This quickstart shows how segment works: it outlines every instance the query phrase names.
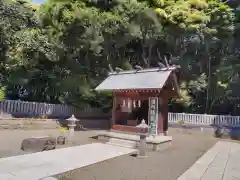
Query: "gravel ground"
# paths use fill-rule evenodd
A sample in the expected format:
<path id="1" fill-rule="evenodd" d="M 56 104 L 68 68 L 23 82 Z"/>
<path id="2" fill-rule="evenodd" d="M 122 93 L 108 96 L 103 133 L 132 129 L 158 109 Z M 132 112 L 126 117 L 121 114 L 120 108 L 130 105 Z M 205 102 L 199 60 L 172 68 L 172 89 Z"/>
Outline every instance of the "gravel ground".
<path id="1" fill-rule="evenodd" d="M 173 137 L 172 145 L 168 149 L 158 152 L 149 152 L 147 158 L 138 158 L 128 155 L 123 156 L 119 157 L 99 163 L 83 168 L 78 169 L 73 171 L 55 176 L 60 180 L 175 180 L 185 171 L 202 155 L 211 147 L 217 142 L 217 139 L 212 137 L 210 134 L 203 133 L 190 130 L 174 129 L 170 128 L 169 134 Z"/>
<path id="2" fill-rule="evenodd" d="M 51 130 L 50 129 L 46 130 L 0 130 L 0 158 L 25 154 L 29 152 L 25 152 L 20 149 L 22 140 L 26 138 L 32 137 L 35 136 L 48 136 L 57 137 L 61 134 L 59 130 L 55 129 Z M 92 143 L 96 141 L 96 140 L 88 138 L 96 134 L 99 131 L 76 131 L 75 134 L 74 138 L 68 140 L 70 141 L 65 145 L 57 145 L 57 148 L 62 148 L 70 146 L 87 144 L 88 143 Z"/>

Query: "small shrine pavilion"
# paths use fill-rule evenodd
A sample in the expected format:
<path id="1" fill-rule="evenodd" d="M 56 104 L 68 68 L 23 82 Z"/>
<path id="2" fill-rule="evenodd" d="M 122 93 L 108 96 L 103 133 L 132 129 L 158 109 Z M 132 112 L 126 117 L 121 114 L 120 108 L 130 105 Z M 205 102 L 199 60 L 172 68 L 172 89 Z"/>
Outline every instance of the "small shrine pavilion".
<path id="1" fill-rule="evenodd" d="M 157 68 L 143 69 L 124 71 L 113 72 L 109 73 L 109 76 L 94 90 L 101 92 L 112 92 L 113 98 L 113 103 L 111 123 L 111 129 L 119 131 L 130 132 L 139 132 L 139 130 L 136 126 L 141 123 L 143 118 L 150 127 L 150 134 L 153 135 L 167 134 L 168 126 L 168 99 L 179 97 L 179 87 L 177 81 L 178 68 L 174 66 L 173 67 L 163 68 Z"/>

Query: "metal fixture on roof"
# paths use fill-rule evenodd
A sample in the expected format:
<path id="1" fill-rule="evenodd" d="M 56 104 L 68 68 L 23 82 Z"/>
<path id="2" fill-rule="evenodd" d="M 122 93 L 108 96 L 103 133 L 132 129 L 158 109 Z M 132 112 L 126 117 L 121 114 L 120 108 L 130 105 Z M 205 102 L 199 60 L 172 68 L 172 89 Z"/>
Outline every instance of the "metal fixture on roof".
<path id="1" fill-rule="evenodd" d="M 165 71 L 166 67 L 168 70 L 169 64 L 167 60 L 165 55 L 164 54 L 164 59 L 163 57 L 165 64 L 161 63 L 160 61 L 163 61 L 161 55 L 161 54 L 157 48 L 157 53 L 159 61 L 160 62 L 157 63 L 160 68 L 164 68 Z"/>
<path id="2" fill-rule="evenodd" d="M 157 63 L 160 68 L 166 68 L 166 67 L 163 63 L 159 62 Z"/>
<path id="3" fill-rule="evenodd" d="M 161 68 L 165 68 L 169 69 L 169 64 L 168 60 L 164 54 L 163 60 L 164 58 L 165 66 L 163 63 L 159 62 L 158 63 L 159 67 Z M 162 60 L 161 54 L 160 53 L 158 49 L 157 48 L 157 53 L 159 60 Z M 166 54 L 168 54 L 172 57 L 173 56 L 169 53 Z"/>
<path id="4" fill-rule="evenodd" d="M 110 63 L 108 66 L 111 73 L 115 71 L 113 69 Z"/>
<path id="5" fill-rule="evenodd" d="M 138 70 L 143 70 L 143 68 L 141 66 L 137 65 L 134 67 Z"/>
<path id="6" fill-rule="evenodd" d="M 123 71 L 124 70 L 118 67 L 115 68 L 115 69 L 117 73 L 118 73 Z"/>
<path id="7" fill-rule="evenodd" d="M 166 66 L 169 70 L 169 64 L 167 59 L 165 55 L 164 57 L 164 60 L 166 64 Z"/>

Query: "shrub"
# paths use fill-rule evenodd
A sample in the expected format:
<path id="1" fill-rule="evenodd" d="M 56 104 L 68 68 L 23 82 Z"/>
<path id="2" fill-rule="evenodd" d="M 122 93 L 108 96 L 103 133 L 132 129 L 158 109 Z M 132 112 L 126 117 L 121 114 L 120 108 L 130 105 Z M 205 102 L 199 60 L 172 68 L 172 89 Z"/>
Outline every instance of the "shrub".
<path id="1" fill-rule="evenodd" d="M 176 123 L 180 124 L 184 124 L 184 120 L 177 120 Z"/>

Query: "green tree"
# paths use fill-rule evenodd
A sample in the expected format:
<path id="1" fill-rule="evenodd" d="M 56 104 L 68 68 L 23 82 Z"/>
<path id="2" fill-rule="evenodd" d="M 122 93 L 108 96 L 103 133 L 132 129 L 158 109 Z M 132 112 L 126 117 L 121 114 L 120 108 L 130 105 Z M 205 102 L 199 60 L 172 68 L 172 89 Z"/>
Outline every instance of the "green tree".
<path id="1" fill-rule="evenodd" d="M 132 69 L 136 64 L 146 68 L 158 66 L 159 62 L 166 65 L 177 64 L 181 65 L 181 86 L 182 98 L 171 102 L 172 107 L 183 107 L 184 111 L 203 113 L 225 113 L 221 109 L 231 110 L 233 102 L 222 97 L 238 97 L 239 75 L 239 25 L 239 3 L 231 1 L 223 2 L 216 0 L 125 0 L 121 1 L 81 0 L 49 0 L 40 6 L 24 1 L 13 1 L 1 0 L 0 5 L 0 15 L 1 19 L 0 34 L 1 40 L 0 86 L 5 87 L 6 98 L 21 99 L 32 101 L 44 101 L 54 103 L 67 103 L 81 107 L 87 104 L 98 107 L 105 106 L 111 106 L 111 94 L 98 94 L 92 90 L 106 77 L 109 70 L 109 63 L 114 68 Z"/>

